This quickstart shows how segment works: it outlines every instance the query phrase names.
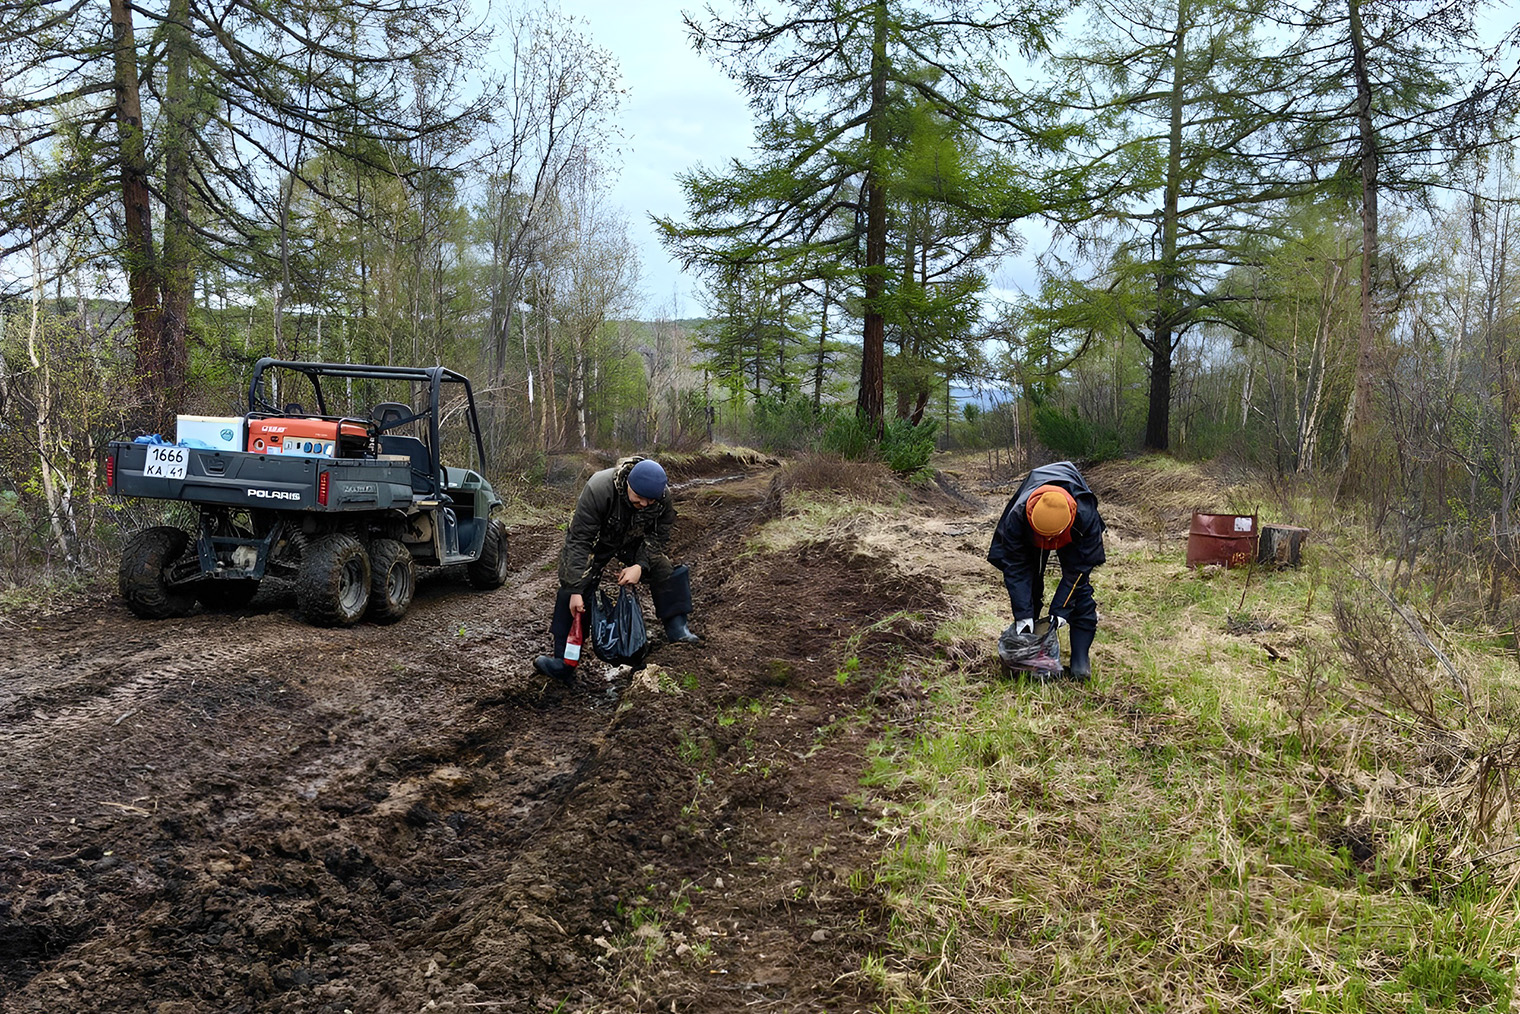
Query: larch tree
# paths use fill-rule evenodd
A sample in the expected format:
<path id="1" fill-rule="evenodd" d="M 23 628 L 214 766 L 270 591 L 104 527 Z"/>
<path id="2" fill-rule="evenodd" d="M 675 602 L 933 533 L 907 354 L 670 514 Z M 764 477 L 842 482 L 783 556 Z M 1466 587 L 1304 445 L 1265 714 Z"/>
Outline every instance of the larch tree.
<path id="1" fill-rule="evenodd" d="M 972 137 L 1011 144 L 1042 144 L 1046 141 L 1010 103 L 1020 92 L 998 61 L 1012 43 L 1030 52 L 1041 48 L 1053 14 L 1042 2 L 978 4 L 943 0 L 794 0 L 769 4 L 742 0 L 731 17 L 707 7 L 705 19 L 686 15 L 691 41 L 740 83 L 758 120 L 755 156 L 747 162 L 735 159 L 722 171 L 700 167 L 682 176 L 690 220 L 656 219 L 666 243 L 687 264 L 713 269 L 752 263 L 770 264 L 797 278 L 797 263 L 829 261 L 849 268 L 861 294 L 862 354 L 857 410 L 870 426 L 879 429 L 884 411 L 886 321 L 892 276 L 889 225 L 893 200 L 889 164 L 895 153 L 894 117 L 912 103 L 923 102 L 939 117 Z M 942 202 L 961 201 L 966 216 L 1007 224 L 1037 209 L 1032 185 L 1019 179 L 990 145 L 983 152 L 981 180 L 988 185 L 956 195 L 935 195 Z"/>
<path id="2" fill-rule="evenodd" d="M 1286 164 L 1303 165 L 1308 183 L 1357 195 L 1361 228 L 1358 338 L 1354 386 L 1346 411 L 1341 465 L 1342 485 L 1374 467 L 1374 399 L 1380 343 L 1391 301 L 1380 240 L 1382 201 L 1388 195 L 1421 202 L 1436 192 L 1468 188 L 1486 150 L 1513 137 L 1512 123 L 1519 97 L 1516 68 L 1500 66 L 1501 49 L 1480 39 L 1477 16 L 1494 5 L 1484 0 L 1286 0 L 1270 9 L 1274 30 L 1293 39 L 1284 54 L 1300 69 L 1288 86 L 1296 97 L 1282 126 L 1281 148 L 1274 154 Z"/>
<path id="3" fill-rule="evenodd" d="M 280 192 L 292 177 L 315 189 L 322 180 L 304 174 L 309 157 L 326 148 L 357 159 L 479 122 L 493 98 L 489 76 L 478 77 L 472 95 L 432 96 L 425 117 L 411 96 L 422 67 L 469 65 L 488 36 L 463 0 L 356 0 L 340 7 L 304 0 L 272 7 L 261 0 L 229 7 L 188 0 L 142 5 L 113 0 L 98 19 L 68 0 L 14 0 L 0 29 L 0 119 L 19 140 L 12 149 L 44 146 L 65 135 L 85 140 L 83 164 L 69 169 L 83 179 L 114 172 L 113 186 L 68 188 L 42 219 L 22 214 L 14 195 L 0 195 L 0 257 L 19 251 L 79 218 L 97 223 L 98 252 L 116 257 L 132 307 L 138 380 L 155 423 L 167 419 L 183 385 L 191 301 L 198 263 L 246 264 L 260 260 L 272 237 L 259 209 L 281 207 Z M 395 169 L 377 157 L 376 169 Z"/>
<path id="4" fill-rule="evenodd" d="M 1074 125 L 1063 175 L 1070 179 L 1071 201 L 1051 210 L 1059 232 L 1073 238 L 1085 261 L 1098 251 L 1103 256 L 1095 278 L 1079 279 L 1074 266 L 1064 266 L 1045 289 L 1046 301 L 1035 334 L 1092 336 L 1097 318 L 1111 320 L 1115 312 L 1149 353 L 1149 390 L 1144 445 L 1165 450 L 1170 442 L 1174 354 L 1187 331 L 1208 322 L 1230 323 L 1238 293 L 1217 284 L 1231 266 L 1251 261 L 1274 204 L 1289 192 L 1255 157 L 1288 100 L 1280 85 L 1286 66 L 1264 49 L 1255 27 L 1265 0 L 1170 0 L 1162 5 L 1138 0 L 1097 0 L 1089 7 L 1093 22 L 1076 48 L 1052 62 L 1057 82 L 1050 96 Z"/>

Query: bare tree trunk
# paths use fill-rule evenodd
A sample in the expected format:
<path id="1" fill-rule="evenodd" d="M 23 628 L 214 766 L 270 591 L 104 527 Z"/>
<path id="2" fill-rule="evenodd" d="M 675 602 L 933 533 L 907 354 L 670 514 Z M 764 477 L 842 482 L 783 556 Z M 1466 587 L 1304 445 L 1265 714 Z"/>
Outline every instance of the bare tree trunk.
<path id="1" fill-rule="evenodd" d="M 50 368 L 46 358 L 39 352 L 44 298 L 42 257 L 36 239 L 31 244 L 33 271 L 31 316 L 27 342 L 28 356 L 36 376 L 36 414 L 35 427 L 40 475 L 53 541 L 70 569 L 79 569 L 77 532 L 72 509 L 72 488 L 66 476 L 55 471 L 51 460 L 53 441 L 50 429 L 52 404 Z"/>
<path id="2" fill-rule="evenodd" d="M 171 0 L 164 29 L 167 56 L 164 100 L 165 126 L 163 143 L 165 219 L 159 281 L 162 295 L 162 314 L 157 326 L 164 370 L 158 393 L 166 407 L 165 416 L 181 404 L 188 368 L 187 343 L 189 316 L 194 290 L 189 198 L 193 136 L 190 87 L 189 0 Z"/>
<path id="3" fill-rule="evenodd" d="M 1256 358 L 1254 352 L 1248 351 L 1246 374 L 1242 385 L 1241 402 L 1241 417 L 1240 426 L 1245 427 L 1249 421 L 1254 387 Z"/>
<path id="4" fill-rule="evenodd" d="M 577 432 L 581 448 L 585 450 L 589 445 L 586 423 L 586 369 L 587 341 L 583 334 L 577 333 L 574 339 L 570 398 L 572 409 L 576 418 Z"/>
<path id="5" fill-rule="evenodd" d="M 1309 362 L 1304 402 L 1300 406 L 1299 442 L 1297 471 L 1301 474 L 1312 471 L 1315 466 L 1321 425 L 1320 421 L 1329 362 L 1329 345 L 1333 308 L 1344 282 L 1344 265 L 1338 260 L 1327 266 L 1327 276 L 1323 284 L 1314 341 Z"/>
<path id="6" fill-rule="evenodd" d="M 545 450 L 560 446 L 561 440 L 554 373 L 554 349 L 547 298 L 545 301 L 543 323 L 543 347 L 545 351 L 545 358 L 541 365 L 541 374 L 543 378 L 544 400 L 543 432 Z"/>
<path id="7" fill-rule="evenodd" d="M 533 432 L 535 401 L 534 382 L 535 376 L 534 365 L 530 357 L 528 334 L 528 315 L 524 312 L 519 317 L 523 356 L 523 360 L 526 379 L 524 414 L 523 418 L 526 424 L 525 428 L 528 434 Z"/>
<path id="8" fill-rule="evenodd" d="M 1340 487 L 1344 490 L 1348 477 L 1353 484 L 1359 483 L 1360 473 L 1371 467 L 1371 408 L 1377 330 L 1380 316 L 1378 304 L 1379 213 L 1378 144 L 1371 113 L 1372 95 L 1365 34 L 1360 12 L 1361 0 L 1347 0 L 1353 71 L 1356 87 L 1356 111 L 1360 143 L 1359 162 L 1362 203 L 1361 209 L 1362 241 L 1360 308 L 1356 370 L 1352 398 L 1347 410 Z"/>
<path id="9" fill-rule="evenodd" d="M 1187 0 L 1178 0 L 1169 129 L 1169 150 L 1163 208 L 1161 261 L 1158 267 L 1155 323 L 1149 345 L 1152 353 L 1147 421 L 1144 443 L 1148 449 L 1165 450 L 1169 447 L 1170 407 L 1172 388 L 1172 357 L 1174 349 L 1174 317 L 1177 301 L 1177 243 L 1180 191 L 1182 184 L 1182 122 L 1184 107 L 1183 83 L 1188 25 Z"/>

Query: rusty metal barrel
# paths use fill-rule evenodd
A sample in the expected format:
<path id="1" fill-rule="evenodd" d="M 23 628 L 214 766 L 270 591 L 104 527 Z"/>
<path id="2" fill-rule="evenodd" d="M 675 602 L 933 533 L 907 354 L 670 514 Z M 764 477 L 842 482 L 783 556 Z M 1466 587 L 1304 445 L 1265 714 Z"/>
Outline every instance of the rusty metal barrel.
<path id="1" fill-rule="evenodd" d="M 1191 568 L 1212 564 L 1230 567 L 1246 565 L 1256 557 L 1259 532 L 1256 515 L 1220 514 L 1195 511 L 1192 516 L 1187 547 L 1186 564 Z"/>

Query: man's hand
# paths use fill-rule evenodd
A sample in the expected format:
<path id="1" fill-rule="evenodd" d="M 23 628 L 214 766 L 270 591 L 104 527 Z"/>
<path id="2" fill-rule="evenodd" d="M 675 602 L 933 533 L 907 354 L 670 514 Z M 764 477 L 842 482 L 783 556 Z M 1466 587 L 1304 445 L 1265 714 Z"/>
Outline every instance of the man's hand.
<path id="1" fill-rule="evenodd" d="M 1016 619 L 1015 629 L 1015 633 L 1019 635 L 1023 635 L 1032 633 L 1034 628 L 1034 620 L 1031 616 L 1030 618 Z"/>
<path id="2" fill-rule="evenodd" d="M 642 575 L 642 567 L 636 564 L 627 567 L 620 571 L 617 582 L 620 586 L 637 584 L 640 580 Z"/>
<path id="3" fill-rule="evenodd" d="M 1051 620 L 1055 629 L 1059 630 L 1069 622 L 1066 618 L 1052 613 Z"/>
<path id="4" fill-rule="evenodd" d="M 585 612 L 585 605 L 583 596 L 580 594 L 572 594 L 569 599 L 569 609 L 573 617 Z"/>

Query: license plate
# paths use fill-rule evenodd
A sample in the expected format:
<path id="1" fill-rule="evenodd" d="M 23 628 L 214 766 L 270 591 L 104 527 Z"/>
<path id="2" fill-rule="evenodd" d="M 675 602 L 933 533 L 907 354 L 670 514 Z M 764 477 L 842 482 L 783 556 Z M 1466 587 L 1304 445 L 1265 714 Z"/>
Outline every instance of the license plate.
<path id="1" fill-rule="evenodd" d="M 143 473 L 145 477 L 157 477 L 171 479 L 185 479 L 188 457 L 188 449 L 183 447 L 150 444 Z"/>

